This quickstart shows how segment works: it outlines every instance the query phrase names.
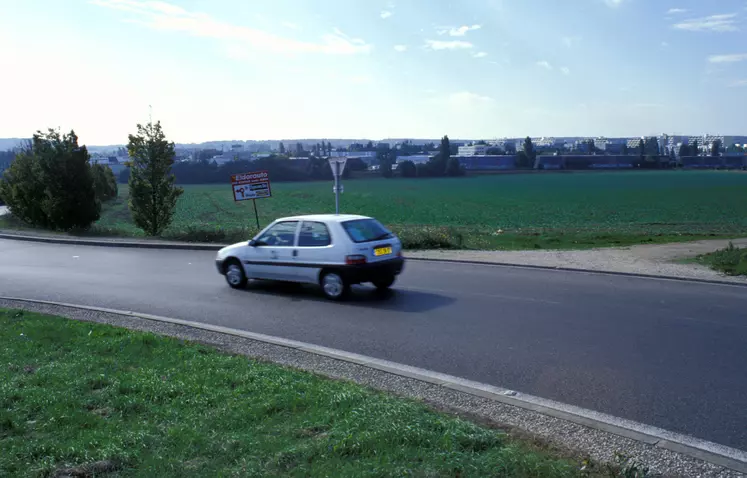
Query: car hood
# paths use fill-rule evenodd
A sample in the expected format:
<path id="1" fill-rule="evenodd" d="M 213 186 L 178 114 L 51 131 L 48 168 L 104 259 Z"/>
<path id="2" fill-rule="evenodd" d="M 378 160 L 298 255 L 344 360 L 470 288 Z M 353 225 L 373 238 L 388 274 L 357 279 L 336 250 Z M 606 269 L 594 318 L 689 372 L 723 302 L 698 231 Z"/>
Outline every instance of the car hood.
<path id="1" fill-rule="evenodd" d="M 230 245 L 223 248 L 218 251 L 217 255 L 219 259 L 227 257 L 234 254 L 241 248 L 247 246 L 247 241 L 241 242 Z"/>

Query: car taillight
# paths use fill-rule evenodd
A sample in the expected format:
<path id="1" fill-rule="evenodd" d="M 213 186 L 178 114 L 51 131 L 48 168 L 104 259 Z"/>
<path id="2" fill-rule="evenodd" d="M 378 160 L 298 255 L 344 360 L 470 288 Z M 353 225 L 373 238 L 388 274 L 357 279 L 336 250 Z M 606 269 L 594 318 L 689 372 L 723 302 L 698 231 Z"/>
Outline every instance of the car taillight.
<path id="1" fill-rule="evenodd" d="M 345 260 L 347 265 L 354 265 L 365 264 L 367 261 L 366 256 L 362 255 L 348 255 L 350 256 L 346 256 Z"/>

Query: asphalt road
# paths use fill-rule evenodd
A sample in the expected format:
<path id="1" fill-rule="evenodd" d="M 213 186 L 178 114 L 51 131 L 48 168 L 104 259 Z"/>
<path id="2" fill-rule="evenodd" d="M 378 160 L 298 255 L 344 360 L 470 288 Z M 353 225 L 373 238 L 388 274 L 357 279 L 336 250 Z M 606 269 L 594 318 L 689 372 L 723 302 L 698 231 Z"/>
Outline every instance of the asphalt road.
<path id="1" fill-rule="evenodd" d="M 363 286 L 349 303 L 328 303 L 315 288 L 260 283 L 244 291 L 230 290 L 215 270 L 213 253 L 52 245 L 0 240 L 0 295 L 15 296 L 124 309 L 209 323 L 313 343 L 441 372 L 579 406 L 747 450 L 747 288 L 619 276 L 474 265 L 409 262 L 394 291 L 383 295 Z"/>

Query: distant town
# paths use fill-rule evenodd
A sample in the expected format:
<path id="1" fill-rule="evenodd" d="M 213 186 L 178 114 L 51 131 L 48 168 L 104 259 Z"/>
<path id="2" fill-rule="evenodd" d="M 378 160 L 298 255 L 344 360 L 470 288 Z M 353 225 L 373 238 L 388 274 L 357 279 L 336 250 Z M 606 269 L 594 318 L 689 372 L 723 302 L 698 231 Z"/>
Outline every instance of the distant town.
<path id="1" fill-rule="evenodd" d="M 542 137 L 471 140 L 451 139 L 451 155 L 457 158 L 465 170 L 507 170 L 521 168 L 548 169 L 620 169 L 641 167 L 641 161 L 648 159 L 649 167 L 676 164 L 681 167 L 704 168 L 722 167 L 733 168 L 747 168 L 747 136 L 705 135 L 674 135 L 663 134 L 656 136 L 607 138 L 603 137 Z M 346 157 L 361 161 L 369 171 L 378 171 L 383 160 L 389 162 L 394 170 L 405 160 L 417 164 L 425 164 L 439 152 L 440 139 L 387 139 L 382 141 L 330 139 L 304 139 L 299 140 L 265 141 L 214 141 L 197 144 L 175 144 L 176 162 L 206 162 L 218 167 L 232 162 L 276 158 L 299 162 L 299 166 L 304 167 L 309 158 Z M 106 165 L 117 175 L 127 168 L 128 151 L 121 145 L 107 146 L 88 146 L 92 163 Z M 23 144 L 23 139 L 0 139 L 0 150 L 11 151 Z M 8 166 L 13 155 L 7 153 L 0 157 L 0 172 Z M 533 154 L 531 158 L 522 156 L 526 151 L 528 140 Z"/>

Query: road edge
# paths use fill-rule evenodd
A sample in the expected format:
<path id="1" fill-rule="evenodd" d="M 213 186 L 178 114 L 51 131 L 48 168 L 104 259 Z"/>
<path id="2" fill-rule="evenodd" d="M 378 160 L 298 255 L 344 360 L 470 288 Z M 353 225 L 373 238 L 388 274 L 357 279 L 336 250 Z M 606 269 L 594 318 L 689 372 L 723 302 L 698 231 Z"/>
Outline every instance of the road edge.
<path id="1" fill-rule="evenodd" d="M 605 271 L 556 266 L 547 266 L 473 260 L 407 257 L 405 250 L 405 260 L 416 262 L 429 262 L 519 268 L 550 271 L 570 272 L 640 278 L 657 279 L 717 285 L 728 285 L 742 287 L 747 287 L 747 282 L 742 282 L 673 276 L 612 271 Z M 0 239 L 53 244 L 78 245 L 97 247 L 114 247 L 171 250 L 217 251 L 228 245 L 223 244 L 156 242 L 147 242 L 116 240 L 111 241 L 79 238 L 61 238 L 49 236 L 19 235 L 0 231 Z"/>
<path id="2" fill-rule="evenodd" d="M 438 386 L 532 411 L 600 431 L 613 434 L 678 453 L 741 473 L 747 473 L 747 452 L 688 436 L 639 423 L 509 390 L 427 370 L 303 342 L 214 325 L 155 315 L 128 311 L 60 302 L 0 296 L 0 300 L 60 307 L 105 313 L 166 323 L 234 336 L 269 344 L 293 349 L 365 367 Z"/>

